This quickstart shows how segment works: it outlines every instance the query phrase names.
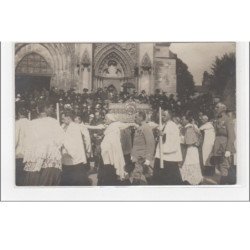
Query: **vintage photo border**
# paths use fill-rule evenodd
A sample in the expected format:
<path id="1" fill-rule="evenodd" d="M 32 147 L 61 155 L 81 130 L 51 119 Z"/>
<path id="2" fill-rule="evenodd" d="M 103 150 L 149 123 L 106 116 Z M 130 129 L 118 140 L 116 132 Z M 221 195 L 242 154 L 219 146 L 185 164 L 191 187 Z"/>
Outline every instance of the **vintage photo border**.
<path id="1" fill-rule="evenodd" d="M 14 43 L 10 42 L 1 44 L 1 55 L 2 59 L 1 68 L 1 100 L 2 104 L 1 125 L 2 141 L 1 146 L 2 150 L 1 169 L 1 199 L 4 201 L 248 201 L 249 199 L 249 100 L 249 43 L 245 42 L 237 42 L 236 47 L 237 92 L 236 94 L 237 100 L 237 180 L 237 184 L 232 186 L 179 186 L 145 186 L 113 187 L 21 187 L 16 187 L 14 184 L 15 175 L 14 132 L 15 119 L 14 112 L 15 105 L 14 98 Z"/>

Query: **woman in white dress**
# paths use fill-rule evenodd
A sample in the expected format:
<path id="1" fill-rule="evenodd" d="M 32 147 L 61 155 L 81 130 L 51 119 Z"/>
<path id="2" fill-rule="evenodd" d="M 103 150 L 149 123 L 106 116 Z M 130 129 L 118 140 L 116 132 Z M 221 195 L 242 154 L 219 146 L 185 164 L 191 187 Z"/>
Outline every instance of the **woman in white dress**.
<path id="1" fill-rule="evenodd" d="M 183 182 L 187 184 L 196 185 L 200 184 L 202 182 L 203 178 L 201 171 L 199 155 L 198 147 L 199 143 L 199 132 L 198 127 L 194 124 L 192 115 L 187 115 L 182 117 L 182 122 L 185 129 L 184 140 L 186 150 L 184 157 L 184 162 L 181 168 L 181 173 Z"/>

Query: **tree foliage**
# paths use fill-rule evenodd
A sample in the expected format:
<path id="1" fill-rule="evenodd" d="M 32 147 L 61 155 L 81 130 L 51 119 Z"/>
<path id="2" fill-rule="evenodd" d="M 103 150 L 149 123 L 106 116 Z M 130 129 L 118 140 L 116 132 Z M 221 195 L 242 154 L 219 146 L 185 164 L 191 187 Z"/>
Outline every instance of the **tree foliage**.
<path id="1" fill-rule="evenodd" d="M 211 85 L 211 89 L 215 91 L 218 95 L 223 95 L 226 88 L 230 88 L 232 92 L 235 92 L 236 86 L 236 62 L 235 53 L 228 53 L 230 54 L 225 54 L 220 58 L 216 57 L 215 61 L 212 66 L 211 71 L 212 69 L 212 77 L 213 79 Z"/>
<path id="2" fill-rule="evenodd" d="M 177 92 L 179 96 L 188 96 L 193 94 L 194 92 L 194 83 L 193 76 L 188 69 L 188 67 L 181 59 L 177 58 L 176 63 L 177 84 Z"/>

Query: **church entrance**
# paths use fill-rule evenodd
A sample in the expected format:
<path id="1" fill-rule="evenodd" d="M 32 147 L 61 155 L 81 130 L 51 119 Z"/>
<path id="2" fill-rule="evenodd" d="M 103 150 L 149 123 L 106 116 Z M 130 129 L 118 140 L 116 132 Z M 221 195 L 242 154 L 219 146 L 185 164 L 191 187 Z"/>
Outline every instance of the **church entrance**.
<path id="1" fill-rule="evenodd" d="M 31 53 L 25 56 L 24 56 L 22 60 L 18 63 L 15 73 L 16 73 L 15 78 L 15 92 L 20 94 L 25 92 L 28 91 L 28 92 L 36 90 L 40 91 L 44 89 L 49 90 L 50 88 L 50 83 L 52 75 L 52 69 L 45 59 L 40 55 L 36 53 Z"/>
<path id="2" fill-rule="evenodd" d="M 21 94 L 27 91 L 29 92 L 31 91 L 32 93 L 35 89 L 36 90 L 40 91 L 44 89 L 49 90 L 50 88 L 50 84 L 51 76 L 46 76 L 22 75 L 16 75 L 15 80 L 15 92 Z"/>
<path id="3" fill-rule="evenodd" d="M 128 48 L 118 44 L 104 44 L 102 45 L 98 45 L 94 53 L 94 88 L 107 88 L 112 84 L 117 91 L 118 92 L 122 91 L 124 82 L 130 81 L 135 83 L 136 79 L 134 70 L 135 66 L 132 56 L 129 52 Z"/>

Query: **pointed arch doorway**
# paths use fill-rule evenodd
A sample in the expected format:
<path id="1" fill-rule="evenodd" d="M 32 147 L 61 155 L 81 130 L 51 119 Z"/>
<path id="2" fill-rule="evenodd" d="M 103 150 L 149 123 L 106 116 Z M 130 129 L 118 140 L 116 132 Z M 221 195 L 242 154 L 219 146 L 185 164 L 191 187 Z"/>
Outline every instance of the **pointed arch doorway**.
<path id="1" fill-rule="evenodd" d="M 50 86 L 51 78 L 53 74 L 53 70 L 52 69 L 48 63 L 42 56 L 37 53 L 32 52 L 24 56 L 21 60 L 16 67 L 15 74 L 15 90 L 16 94 L 18 93 L 22 93 L 36 90 L 40 91 L 44 89 L 49 90 Z"/>
<path id="2" fill-rule="evenodd" d="M 135 66 L 134 62 L 130 54 L 126 51 L 118 44 L 107 44 L 102 47 L 94 56 L 94 88 L 103 88 L 112 85 L 115 87 L 118 92 L 120 91 L 124 82 L 130 81 L 134 83 L 136 82 L 135 74 L 134 70 Z"/>

